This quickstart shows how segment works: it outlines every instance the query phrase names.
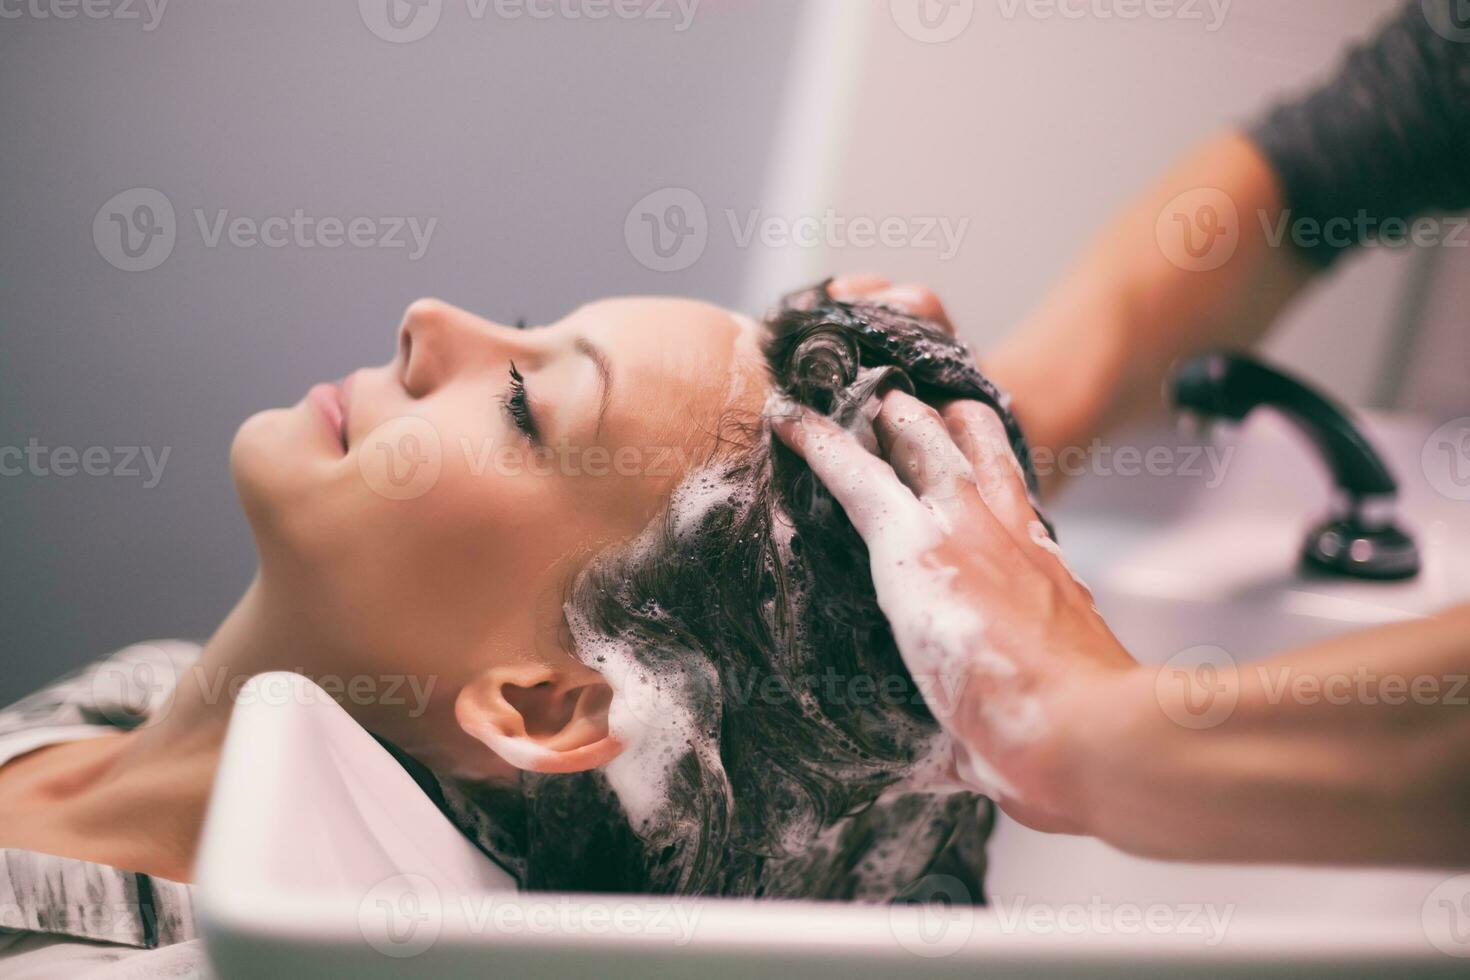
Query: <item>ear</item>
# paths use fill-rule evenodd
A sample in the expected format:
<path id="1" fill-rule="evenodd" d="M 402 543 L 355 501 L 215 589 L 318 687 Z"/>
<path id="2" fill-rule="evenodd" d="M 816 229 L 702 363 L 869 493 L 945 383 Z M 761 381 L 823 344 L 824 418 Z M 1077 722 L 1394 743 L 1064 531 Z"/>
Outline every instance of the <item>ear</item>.
<path id="1" fill-rule="evenodd" d="M 464 688 L 456 698 L 455 713 L 460 727 L 511 765 L 523 770 L 545 773 L 567 773 L 591 770 L 612 761 L 622 751 L 622 744 L 609 732 L 608 715 L 613 695 L 612 688 L 592 670 L 568 671 L 542 664 L 526 663 L 492 666 Z"/>

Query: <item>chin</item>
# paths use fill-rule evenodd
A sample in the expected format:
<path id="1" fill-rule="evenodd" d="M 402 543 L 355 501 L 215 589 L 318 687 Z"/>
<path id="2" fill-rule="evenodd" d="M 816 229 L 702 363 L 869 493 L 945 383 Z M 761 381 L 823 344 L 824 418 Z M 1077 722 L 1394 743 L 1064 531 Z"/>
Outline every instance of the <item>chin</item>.
<path id="1" fill-rule="evenodd" d="M 278 524 L 291 500 L 300 494 L 303 482 L 300 464 L 304 454 L 292 409 L 273 409 L 258 413 L 245 420 L 235 434 L 230 450 L 230 468 L 235 487 L 248 520 L 258 534 L 264 527 Z"/>

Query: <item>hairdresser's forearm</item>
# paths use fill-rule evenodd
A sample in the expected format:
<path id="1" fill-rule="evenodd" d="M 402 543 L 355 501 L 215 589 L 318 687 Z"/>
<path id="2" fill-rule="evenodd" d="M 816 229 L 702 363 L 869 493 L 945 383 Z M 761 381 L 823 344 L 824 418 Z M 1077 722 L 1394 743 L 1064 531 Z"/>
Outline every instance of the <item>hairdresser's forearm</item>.
<path id="1" fill-rule="evenodd" d="M 1070 711 L 1068 786 L 1057 786 L 1072 823 L 1124 850 L 1144 856 L 1184 860 L 1462 865 L 1470 863 L 1470 691 L 1470 606 L 1428 620 L 1367 632 L 1238 668 L 1239 703 L 1218 725 L 1193 731 L 1170 719 L 1185 716 L 1184 689 L 1144 667 L 1119 676 L 1114 688 L 1093 699 L 1094 708 Z"/>
<path id="2" fill-rule="evenodd" d="M 1053 450 L 1085 444 L 1112 424 L 1159 404 L 1161 383 L 1175 359 L 1218 345 L 1247 345 L 1258 338 L 1313 275 L 1312 267 L 1289 246 L 1272 246 L 1266 229 L 1273 227 L 1283 207 L 1277 178 L 1252 142 L 1234 132 L 1214 140 L 1173 170 L 1132 206 L 1101 237 L 1038 310 L 984 362 L 988 371 L 1015 396 L 1018 414 L 1036 444 Z M 1191 217 L 1212 198 L 1196 194 L 1175 205 L 1178 196 L 1204 188 L 1223 190 L 1236 209 L 1240 240 L 1232 256 L 1217 269 L 1193 272 L 1176 263 L 1184 231 L 1171 216 L 1177 209 Z"/>

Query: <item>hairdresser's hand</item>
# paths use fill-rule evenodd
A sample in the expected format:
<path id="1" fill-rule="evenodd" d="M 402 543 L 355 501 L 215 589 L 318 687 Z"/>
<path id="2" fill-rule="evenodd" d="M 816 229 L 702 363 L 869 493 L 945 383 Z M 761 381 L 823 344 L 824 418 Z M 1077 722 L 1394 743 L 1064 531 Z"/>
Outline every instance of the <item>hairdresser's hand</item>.
<path id="1" fill-rule="evenodd" d="M 1072 576 L 1029 503 L 1023 478 L 998 415 L 976 402 L 952 403 L 943 414 L 900 391 L 888 393 L 874 427 L 887 462 L 867 452 L 854 436 L 825 418 L 794 405 L 771 425 L 782 440 L 803 457 L 840 503 L 869 547 L 877 598 L 893 629 L 904 661 L 938 720 L 959 743 L 954 776 L 993 797 L 1015 818 L 1043 830 L 1077 831 L 1075 802 L 1067 799 L 1074 721 L 1106 700 L 1109 684 L 1137 666 L 1097 613 L 1088 590 Z"/>
<path id="2" fill-rule="evenodd" d="M 953 336 L 955 330 L 942 303 L 934 292 L 924 285 L 915 283 L 893 284 L 887 279 L 869 274 L 857 274 L 834 278 L 829 285 L 829 293 L 834 299 L 845 302 L 866 302 L 886 305 L 937 324 Z"/>

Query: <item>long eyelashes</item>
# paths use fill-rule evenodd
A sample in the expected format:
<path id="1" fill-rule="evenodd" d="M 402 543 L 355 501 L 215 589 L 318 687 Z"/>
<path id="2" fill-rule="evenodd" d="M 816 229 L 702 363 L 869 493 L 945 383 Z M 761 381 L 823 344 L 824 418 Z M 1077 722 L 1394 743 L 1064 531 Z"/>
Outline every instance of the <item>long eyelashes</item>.
<path id="1" fill-rule="evenodd" d="M 512 360 L 509 371 L 511 380 L 508 393 L 499 398 L 513 424 L 535 445 L 541 444 L 539 430 L 530 409 L 527 397 L 524 379 Z M 530 325 L 526 317 L 522 316 L 515 319 L 514 328 L 520 331 L 536 329 Z"/>
<path id="2" fill-rule="evenodd" d="M 509 369 L 510 384 L 508 393 L 500 399 L 513 424 L 535 444 L 539 444 L 540 436 L 535 420 L 530 411 L 526 391 L 524 378 L 511 360 Z"/>

